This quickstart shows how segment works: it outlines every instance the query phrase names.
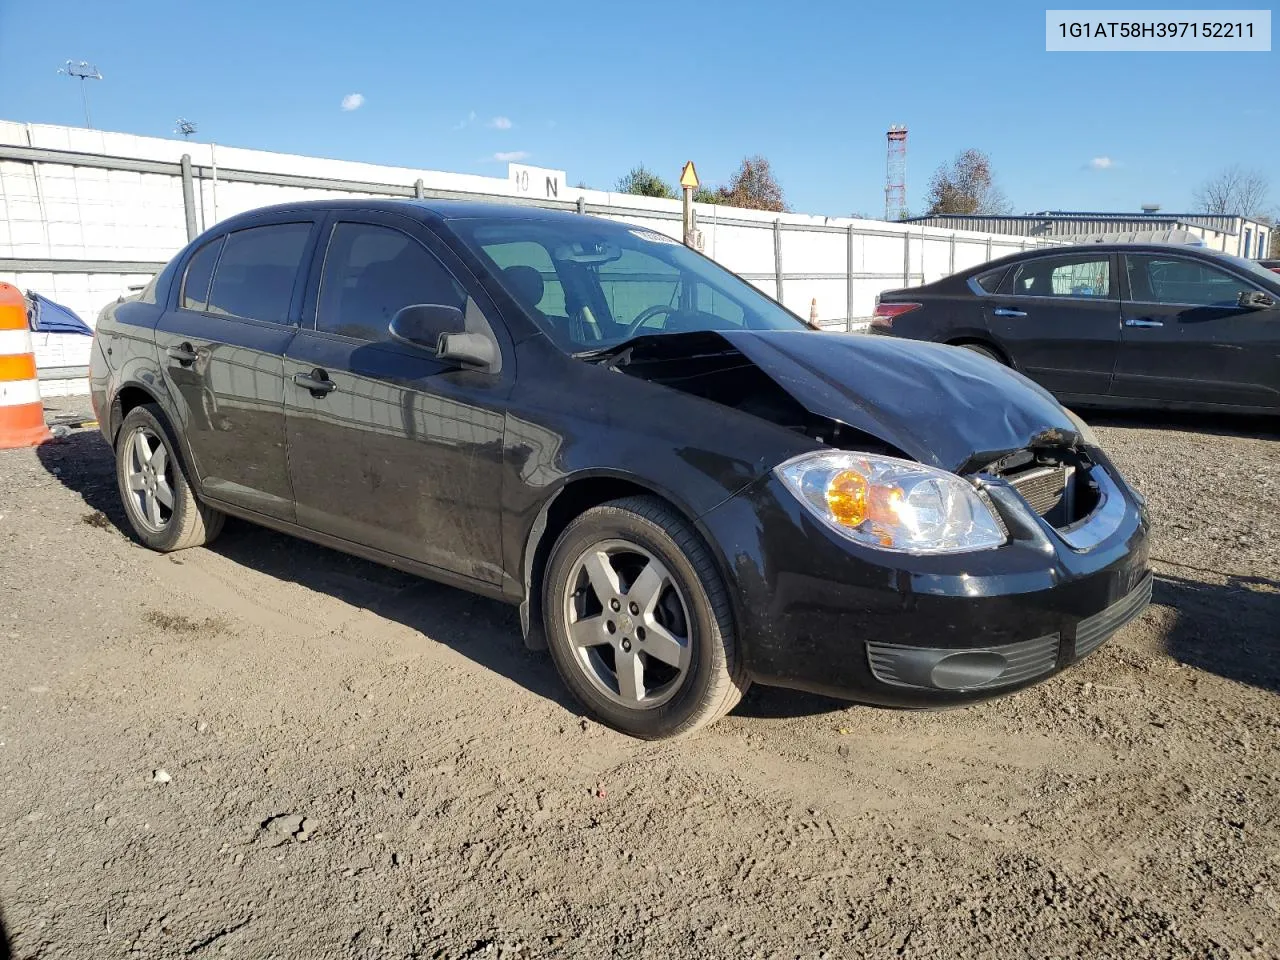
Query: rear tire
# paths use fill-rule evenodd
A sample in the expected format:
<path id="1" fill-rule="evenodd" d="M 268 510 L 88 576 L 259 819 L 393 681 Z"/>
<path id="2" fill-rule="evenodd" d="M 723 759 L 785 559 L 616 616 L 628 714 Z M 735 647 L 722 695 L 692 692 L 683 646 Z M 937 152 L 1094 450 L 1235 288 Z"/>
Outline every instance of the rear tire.
<path id="1" fill-rule="evenodd" d="M 143 404 L 132 409 L 125 418 L 117 435 L 116 454 L 118 487 L 133 534 L 145 546 L 162 553 L 208 544 L 221 532 L 226 515 L 201 503 L 195 496 L 166 420 L 159 407 L 153 404 Z"/>
<path id="2" fill-rule="evenodd" d="M 1000 355 L 990 348 L 978 343 L 965 343 L 957 345 L 963 348 L 986 357 L 1004 366 L 1008 365 Z"/>
<path id="3" fill-rule="evenodd" d="M 569 524 L 552 548 L 543 584 L 543 610 L 549 649 L 561 678 L 594 719 L 643 740 L 683 736 L 715 721 L 735 706 L 750 684 L 736 646 L 730 598 L 711 553 L 691 524 L 667 504 L 653 497 L 636 496 L 618 500 L 589 509 Z"/>

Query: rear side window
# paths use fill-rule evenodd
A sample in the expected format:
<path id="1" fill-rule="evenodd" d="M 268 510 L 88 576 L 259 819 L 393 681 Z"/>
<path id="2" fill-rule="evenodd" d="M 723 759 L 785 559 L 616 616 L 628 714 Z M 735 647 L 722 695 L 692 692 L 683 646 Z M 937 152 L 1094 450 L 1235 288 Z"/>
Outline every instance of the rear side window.
<path id="1" fill-rule="evenodd" d="M 1032 260 L 1017 267 L 1012 286 L 1012 294 L 1024 296 L 1085 298 L 1107 298 L 1110 290 L 1110 256 L 1102 256 L 1095 258 L 1043 258 Z"/>
<path id="2" fill-rule="evenodd" d="M 288 323 L 292 294 L 312 227 L 312 223 L 289 223 L 252 228 L 235 232 L 228 235 L 213 278 L 209 296 L 208 312 L 280 324 Z"/>
<path id="3" fill-rule="evenodd" d="M 316 327 L 320 330 L 368 341 L 387 341 L 390 319 L 403 307 L 416 304 L 439 304 L 466 310 L 466 292 L 439 260 L 418 241 L 396 229 L 371 224 L 339 223 L 333 229 L 325 257 L 317 308 Z"/>
<path id="4" fill-rule="evenodd" d="M 213 273 L 224 238 L 219 237 L 199 249 L 188 263 L 183 280 L 181 302 L 181 308 L 189 310 L 203 311 L 207 309 L 209 288 Z"/>
<path id="5" fill-rule="evenodd" d="M 1008 268 L 1002 267 L 997 269 L 984 272 L 975 277 L 975 281 L 981 289 L 988 293 L 995 293 L 999 287 L 1000 283 Z"/>

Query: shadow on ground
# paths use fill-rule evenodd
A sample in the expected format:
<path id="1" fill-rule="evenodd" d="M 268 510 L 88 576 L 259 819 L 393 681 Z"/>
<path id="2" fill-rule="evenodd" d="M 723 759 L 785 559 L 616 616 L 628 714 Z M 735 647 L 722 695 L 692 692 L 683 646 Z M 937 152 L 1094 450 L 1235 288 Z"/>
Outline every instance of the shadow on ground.
<path id="1" fill-rule="evenodd" d="M 1154 585 L 1153 602 L 1177 610 L 1177 620 L 1165 643 L 1166 651 L 1181 663 L 1230 679 L 1274 692 L 1280 692 L 1280 581 L 1250 576 L 1229 576 L 1225 584 L 1219 585 L 1167 574 L 1158 574 Z"/>

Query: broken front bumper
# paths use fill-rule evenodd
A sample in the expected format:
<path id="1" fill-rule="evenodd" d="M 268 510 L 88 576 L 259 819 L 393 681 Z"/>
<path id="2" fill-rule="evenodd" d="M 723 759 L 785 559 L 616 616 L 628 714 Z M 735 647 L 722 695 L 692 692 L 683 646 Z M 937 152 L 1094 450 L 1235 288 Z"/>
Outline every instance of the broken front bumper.
<path id="1" fill-rule="evenodd" d="M 765 478 L 704 516 L 699 524 L 722 555 L 734 596 L 740 645 L 755 681 L 889 706 L 932 707 L 990 698 L 1042 680 L 1088 655 L 1124 624 L 1140 614 L 1151 598 L 1146 518 L 1136 496 L 1117 478 L 1112 503 L 1095 527 L 1083 526 L 1063 535 L 1015 498 L 996 497 L 1010 533 L 1010 542 L 996 549 L 944 556 L 890 554 L 851 543 L 812 518 L 774 477 Z"/>

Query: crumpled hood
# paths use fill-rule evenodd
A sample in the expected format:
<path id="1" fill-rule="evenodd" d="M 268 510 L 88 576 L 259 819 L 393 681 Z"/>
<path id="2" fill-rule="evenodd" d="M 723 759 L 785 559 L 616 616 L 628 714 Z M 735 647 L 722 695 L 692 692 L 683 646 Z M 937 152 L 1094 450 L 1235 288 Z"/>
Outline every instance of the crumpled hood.
<path id="1" fill-rule="evenodd" d="M 837 420 L 894 446 L 919 462 L 957 472 L 979 468 L 1006 454 L 1037 444 L 1075 445 L 1081 437 L 1072 417 L 1047 391 L 1021 375 L 971 351 L 943 345 L 863 335 L 789 331 L 715 331 L 811 412 Z M 679 334 L 655 338 L 670 341 Z"/>

